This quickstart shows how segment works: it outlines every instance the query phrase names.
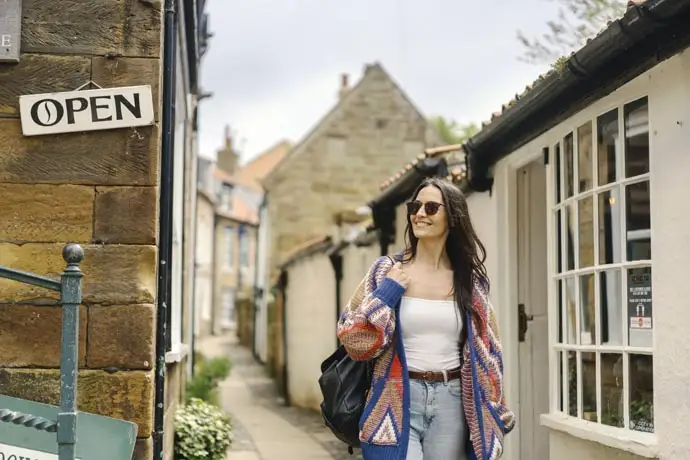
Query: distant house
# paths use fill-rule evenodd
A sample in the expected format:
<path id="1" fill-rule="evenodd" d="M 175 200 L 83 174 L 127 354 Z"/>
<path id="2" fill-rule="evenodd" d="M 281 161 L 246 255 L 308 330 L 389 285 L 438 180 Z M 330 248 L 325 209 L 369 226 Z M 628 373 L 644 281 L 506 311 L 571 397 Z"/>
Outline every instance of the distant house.
<path id="1" fill-rule="evenodd" d="M 270 246 L 269 265 L 272 269 L 292 249 L 302 243 L 331 230 L 333 215 L 343 209 L 357 207 L 376 192 L 381 177 L 387 177 L 398 169 L 402 161 L 411 160 L 420 154 L 426 147 L 438 145 L 440 141 L 432 126 L 380 64 L 366 65 L 362 79 L 353 87 L 349 88 L 347 75 L 343 76 L 338 102 L 262 181 L 267 193 L 267 226 L 270 230 Z"/>
<path id="2" fill-rule="evenodd" d="M 282 142 L 243 165 L 239 162 L 238 154 L 233 147 L 229 129 L 226 129 L 224 145 L 217 153 L 217 160 L 201 159 L 199 166 L 199 190 L 197 208 L 197 256 L 196 265 L 197 287 L 195 295 L 198 307 L 196 335 L 221 334 L 228 330 L 236 328 L 240 305 L 244 302 L 247 312 L 253 316 L 254 293 L 256 286 L 259 209 L 263 200 L 263 190 L 259 181 L 288 152 L 289 144 Z M 243 340 L 247 334 L 240 330 L 238 334 Z"/>

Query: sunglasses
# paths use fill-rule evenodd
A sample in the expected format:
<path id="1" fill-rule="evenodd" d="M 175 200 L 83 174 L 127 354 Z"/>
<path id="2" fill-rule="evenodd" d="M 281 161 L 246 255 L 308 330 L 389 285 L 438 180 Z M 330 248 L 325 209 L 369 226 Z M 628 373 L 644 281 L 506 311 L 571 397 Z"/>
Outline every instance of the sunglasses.
<path id="1" fill-rule="evenodd" d="M 445 205 L 440 203 L 431 201 L 424 203 L 418 200 L 414 200 L 407 203 L 407 209 L 408 215 L 416 215 L 423 206 L 426 216 L 433 216 L 439 211 L 440 207 Z"/>

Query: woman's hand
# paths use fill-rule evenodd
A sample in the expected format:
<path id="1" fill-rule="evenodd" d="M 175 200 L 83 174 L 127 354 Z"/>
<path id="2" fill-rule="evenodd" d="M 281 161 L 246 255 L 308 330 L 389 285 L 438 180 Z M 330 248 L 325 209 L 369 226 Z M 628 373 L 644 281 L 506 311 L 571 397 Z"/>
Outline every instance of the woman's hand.
<path id="1" fill-rule="evenodd" d="M 388 273 L 387 276 L 389 278 L 401 285 L 403 288 L 407 289 L 410 283 L 411 279 L 407 274 L 403 271 L 401 262 L 396 262 L 393 266 Z"/>

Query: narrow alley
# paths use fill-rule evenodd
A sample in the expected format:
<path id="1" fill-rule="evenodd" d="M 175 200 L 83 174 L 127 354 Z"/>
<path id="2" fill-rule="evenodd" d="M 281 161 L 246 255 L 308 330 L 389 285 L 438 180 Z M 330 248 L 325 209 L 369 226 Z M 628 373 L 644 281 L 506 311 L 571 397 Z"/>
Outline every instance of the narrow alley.
<path id="1" fill-rule="evenodd" d="M 223 336 L 205 339 L 199 347 L 200 351 L 208 357 L 225 356 L 229 358 L 232 364 L 230 376 L 220 387 L 222 408 L 231 416 L 233 428 L 233 441 L 228 453 L 228 460 L 361 460 L 359 452 L 349 456 L 346 446 L 335 438 L 323 424 L 320 414 L 284 405 L 275 388 L 275 383 L 267 376 L 263 367 L 254 360 L 250 351 L 238 344 L 234 333 Z"/>

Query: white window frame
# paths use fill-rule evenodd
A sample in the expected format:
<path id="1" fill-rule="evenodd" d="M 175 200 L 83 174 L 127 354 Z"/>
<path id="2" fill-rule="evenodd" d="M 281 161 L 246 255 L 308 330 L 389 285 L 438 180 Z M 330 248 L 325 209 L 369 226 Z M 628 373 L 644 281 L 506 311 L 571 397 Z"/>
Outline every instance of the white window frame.
<path id="1" fill-rule="evenodd" d="M 166 363 L 173 363 L 182 361 L 187 355 L 189 349 L 188 345 L 183 343 L 183 298 L 182 294 L 184 254 L 183 243 L 184 219 L 185 154 L 187 143 L 187 134 L 188 116 L 186 88 L 187 88 L 184 55 L 181 51 L 184 45 L 183 40 L 184 35 L 180 34 L 178 38 L 176 76 L 175 133 L 173 151 L 174 172 L 173 177 L 173 212 L 171 278 L 171 296 L 168 308 L 168 315 L 170 315 L 170 347 L 165 356 Z"/>
<path id="2" fill-rule="evenodd" d="M 560 125 L 549 139 L 548 215 L 549 219 L 549 331 L 550 414 L 542 415 L 542 423 L 547 426 L 586 439 L 595 440 L 611 447 L 630 451 L 649 458 L 656 455 L 656 434 L 630 430 L 629 391 L 630 387 L 629 356 L 639 354 L 655 356 L 653 347 L 629 347 L 628 301 L 626 269 L 652 267 L 652 260 L 627 261 L 627 244 L 630 234 L 626 232 L 626 199 L 624 191 L 627 185 L 650 182 L 650 172 L 629 178 L 625 178 L 625 127 L 624 106 L 647 96 L 647 105 L 652 103 L 648 94 L 639 93 L 634 96 L 618 100 L 611 104 L 585 110 L 566 125 Z M 564 211 L 564 205 L 573 204 L 571 228 L 579 229 L 579 203 L 586 197 L 593 197 L 594 264 L 585 268 L 579 268 L 579 232 L 574 232 L 572 238 L 575 269 L 558 272 L 556 210 Z M 579 300 L 575 308 L 575 344 L 568 343 L 567 306 L 564 301 L 561 320 L 563 343 L 558 343 L 559 290 L 557 281 L 575 278 L 575 299 L 579 299 L 580 288 L 579 275 L 594 274 L 594 286 L 595 336 L 591 344 L 582 344 L 580 326 L 581 312 Z M 601 353 L 620 353 L 623 358 L 622 380 L 623 428 L 601 424 L 602 401 L 601 386 Z M 601 329 L 600 306 L 600 281 L 598 273 L 605 270 L 618 270 L 620 274 L 621 345 L 600 345 Z M 599 264 L 599 231 L 598 194 L 610 190 L 617 190 L 619 214 L 612 219 L 619 226 L 620 263 Z M 616 157 L 616 181 L 600 186 L 598 180 L 597 120 L 600 116 L 618 108 L 618 128 L 617 151 L 622 153 Z M 596 387 L 597 421 L 590 422 L 583 419 L 582 352 L 593 352 L 596 357 Z M 592 185 L 587 191 L 579 193 L 578 129 L 585 124 L 592 122 Z M 568 415 L 568 351 L 576 351 L 577 375 L 577 417 Z M 564 140 L 571 132 L 573 136 L 573 196 L 565 198 L 565 159 Z M 565 212 L 561 212 L 561 245 L 567 249 L 567 232 Z M 556 204 L 556 174 L 560 174 L 561 201 Z M 556 144 L 561 152 L 560 170 L 556 171 Z M 651 229 L 632 233 L 641 238 L 651 236 Z M 564 372 L 562 382 L 559 373 L 558 357 Z M 650 158 L 653 153 L 653 143 L 650 134 Z M 563 396 L 563 412 L 560 411 L 560 396 Z M 648 118 L 651 133 L 653 120 Z M 563 386 L 563 393 L 558 386 L 560 381 Z M 563 282 L 563 292 L 567 288 Z"/>

